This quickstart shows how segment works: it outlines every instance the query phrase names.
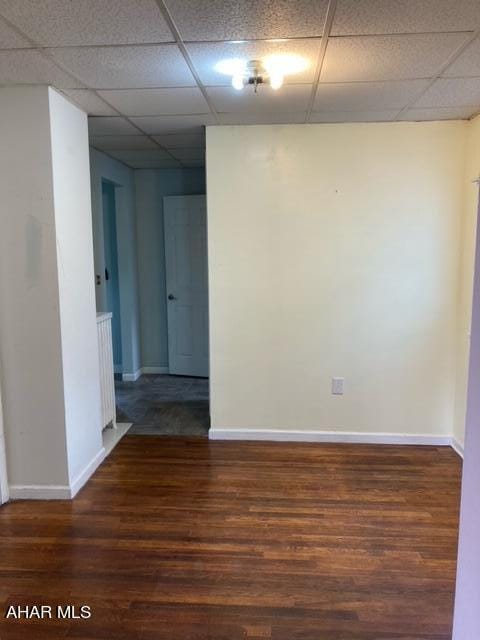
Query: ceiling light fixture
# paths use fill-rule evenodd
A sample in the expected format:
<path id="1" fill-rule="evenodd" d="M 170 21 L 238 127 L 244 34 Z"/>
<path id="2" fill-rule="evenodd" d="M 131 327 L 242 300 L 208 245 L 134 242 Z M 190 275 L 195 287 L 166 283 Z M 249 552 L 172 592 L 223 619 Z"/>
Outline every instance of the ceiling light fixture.
<path id="1" fill-rule="evenodd" d="M 262 60 L 253 60 L 249 61 L 239 58 L 226 59 L 219 62 L 215 67 L 216 71 L 225 75 L 231 76 L 233 88 L 240 91 L 247 85 L 253 85 L 255 94 L 259 85 L 264 84 L 269 84 L 273 90 L 278 90 L 283 86 L 284 76 L 302 72 L 309 66 L 308 62 L 300 56 L 283 54 L 285 55 L 274 55 L 268 56 Z"/>

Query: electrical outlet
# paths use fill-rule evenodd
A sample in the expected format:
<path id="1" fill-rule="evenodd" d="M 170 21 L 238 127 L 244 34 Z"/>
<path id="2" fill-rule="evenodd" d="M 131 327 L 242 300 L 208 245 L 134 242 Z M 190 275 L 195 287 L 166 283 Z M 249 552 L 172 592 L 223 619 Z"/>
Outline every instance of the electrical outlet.
<path id="1" fill-rule="evenodd" d="M 343 395 L 344 393 L 344 378 L 342 377 L 333 377 L 332 380 L 332 394 L 335 395 Z"/>

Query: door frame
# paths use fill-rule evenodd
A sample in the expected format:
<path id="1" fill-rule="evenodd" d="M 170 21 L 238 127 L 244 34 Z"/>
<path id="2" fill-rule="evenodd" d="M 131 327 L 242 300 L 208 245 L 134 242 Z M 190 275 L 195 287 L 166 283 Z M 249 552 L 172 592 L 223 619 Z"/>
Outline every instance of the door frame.
<path id="1" fill-rule="evenodd" d="M 116 265 L 118 280 L 118 304 L 119 308 L 118 319 L 120 335 L 120 352 L 121 362 L 119 365 L 114 363 L 114 374 L 123 374 L 124 366 L 124 346 L 122 321 L 124 314 L 122 302 L 122 273 L 120 268 L 118 238 L 118 211 L 119 199 L 123 194 L 122 186 L 107 178 L 101 177 L 102 203 L 101 213 L 102 227 L 102 270 L 101 274 L 102 300 L 102 304 L 103 310 L 111 312 L 107 307 L 108 300 L 106 270 L 107 270 L 106 259 L 106 251 L 105 244 L 106 240 L 105 233 L 105 221 L 104 198 L 103 187 L 104 183 L 108 185 L 113 189 L 115 236 L 114 241 L 116 252 Z M 108 241 L 112 242 L 113 238 L 108 238 Z"/>

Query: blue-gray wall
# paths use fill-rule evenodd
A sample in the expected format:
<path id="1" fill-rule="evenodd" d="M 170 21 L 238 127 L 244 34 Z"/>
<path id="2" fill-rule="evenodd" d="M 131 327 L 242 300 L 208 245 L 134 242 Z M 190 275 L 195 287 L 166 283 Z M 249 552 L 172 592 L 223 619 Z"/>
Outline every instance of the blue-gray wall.
<path id="1" fill-rule="evenodd" d="M 102 181 L 106 179 L 115 184 L 116 220 L 120 300 L 122 353 L 123 375 L 135 377 L 141 367 L 139 297 L 135 211 L 135 183 L 134 172 L 125 165 L 94 149 L 91 149 L 90 156 L 92 207 L 95 271 L 101 278 L 101 284 L 96 286 L 97 311 L 107 311 L 105 279 L 105 270 L 102 189 Z"/>
<path id="2" fill-rule="evenodd" d="M 135 170 L 137 242 L 141 335 L 141 353 L 142 367 L 152 371 L 165 369 L 168 365 L 167 314 L 166 303 L 165 264 L 163 218 L 163 197 L 174 195 L 197 195 L 205 193 L 205 169 L 167 169 L 163 170 Z"/>

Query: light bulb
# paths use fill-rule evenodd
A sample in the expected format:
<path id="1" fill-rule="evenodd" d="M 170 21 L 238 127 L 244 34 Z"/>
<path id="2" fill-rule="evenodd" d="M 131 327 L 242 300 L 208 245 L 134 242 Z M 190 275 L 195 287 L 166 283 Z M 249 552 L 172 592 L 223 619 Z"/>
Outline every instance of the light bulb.
<path id="1" fill-rule="evenodd" d="M 232 76 L 232 87 L 235 89 L 239 91 L 243 89 L 244 85 L 243 75 L 237 73 Z"/>
<path id="2" fill-rule="evenodd" d="M 273 90 L 277 90 L 280 89 L 283 84 L 283 75 L 277 71 L 270 75 L 270 84 Z"/>

